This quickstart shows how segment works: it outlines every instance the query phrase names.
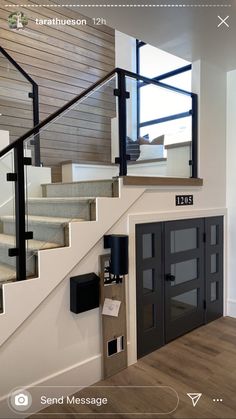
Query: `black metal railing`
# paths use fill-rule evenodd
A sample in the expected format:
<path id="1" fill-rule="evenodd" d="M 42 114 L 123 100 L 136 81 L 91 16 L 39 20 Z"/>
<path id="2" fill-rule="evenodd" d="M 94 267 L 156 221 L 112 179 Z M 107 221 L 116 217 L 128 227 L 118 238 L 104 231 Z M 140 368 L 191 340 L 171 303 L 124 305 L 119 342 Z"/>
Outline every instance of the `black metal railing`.
<path id="1" fill-rule="evenodd" d="M 33 99 L 32 100 L 33 108 L 33 126 L 36 127 L 39 123 L 39 98 L 38 85 L 32 78 L 13 58 L 4 48 L 0 46 L 0 52 L 16 69 L 31 85 L 32 86 L 32 90 L 29 94 L 29 98 Z M 34 145 L 35 151 L 35 164 L 36 166 L 40 166 L 40 137 L 35 130 L 35 141 Z"/>
<path id="2" fill-rule="evenodd" d="M 192 105 L 191 109 L 186 112 L 182 113 L 176 115 L 176 119 L 180 119 L 184 117 L 192 116 L 192 155 L 191 159 L 189 163 L 192 169 L 191 178 L 198 178 L 198 167 L 197 163 L 198 159 L 198 139 L 197 141 L 198 133 L 198 98 L 197 94 L 172 86 L 162 82 L 157 79 L 151 79 L 129 71 L 125 70 L 118 69 L 120 73 L 120 79 L 128 77 L 137 80 L 140 87 L 140 82 L 142 82 L 142 85 L 152 85 L 160 87 L 168 90 L 178 94 L 185 95 L 191 97 Z M 155 123 L 159 123 L 175 119 L 174 115 L 169 116 L 161 118 L 151 121 L 147 121 L 147 123 L 140 123 L 140 127 L 146 125 L 144 124 L 150 125 L 150 122 Z M 129 97 L 126 91 L 126 82 L 121 89 L 125 92 L 125 98 L 122 98 L 122 106 L 125 106 L 124 101 Z M 123 164 L 124 175 L 128 174 L 127 173 L 127 164 L 126 151 L 125 149 L 124 158 L 125 162 Z M 127 127 L 125 116 L 124 118 L 124 114 L 122 120 L 119 119 L 119 127 L 124 123 Z M 126 134 L 123 127 L 121 127 L 123 134 L 120 139 L 120 141 L 125 142 L 123 139 Z"/>
<path id="3" fill-rule="evenodd" d="M 13 149 L 14 151 L 14 173 L 8 175 L 8 180 L 15 182 L 15 200 L 16 222 L 16 248 L 9 251 L 9 256 L 16 256 L 16 274 L 17 280 L 24 280 L 26 277 L 26 241 L 32 238 L 32 232 L 26 232 L 26 225 L 25 216 L 26 212 L 25 203 L 25 166 L 31 163 L 29 157 L 25 157 L 24 152 L 24 143 L 31 138 L 38 138 L 41 130 L 44 131 L 47 126 L 60 118 L 71 108 L 76 104 L 83 101 L 93 91 L 116 75 L 117 77 L 117 82 L 114 94 L 118 99 L 119 155 L 116 159 L 116 163 L 119 164 L 119 176 L 127 176 L 127 162 L 129 158 L 126 151 L 127 127 L 127 101 L 130 95 L 127 89 L 127 78 L 140 82 L 155 85 L 173 91 L 182 95 L 188 95 L 192 100 L 192 108 L 190 112 L 192 117 L 192 156 L 191 165 L 193 178 L 197 178 L 197 95 L 168 85 L 157 80 L 153 80 L 119 68 L 116 68 L 111 72 L 77 96 L 26 133 L 18 139 L 10 144 L 0 152 L 0 159 Z M 38 141 L 38 147 L 40 146 Z"/>

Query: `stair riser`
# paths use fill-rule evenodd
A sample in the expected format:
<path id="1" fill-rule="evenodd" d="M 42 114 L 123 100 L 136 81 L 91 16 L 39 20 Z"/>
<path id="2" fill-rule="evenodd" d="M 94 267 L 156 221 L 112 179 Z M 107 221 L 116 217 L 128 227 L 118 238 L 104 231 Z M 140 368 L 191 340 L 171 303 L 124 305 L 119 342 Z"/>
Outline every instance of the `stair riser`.
<path id="1" fill-rule="evenodd" d="M 99 181 L 101 182 L 93 182 L 95 183 L 89 182 L 78 183 L 64 184 L 58 184 L 44 185 L 42 186 L 43 192 L 43 197 L 87 197 L 91 196 L 100 197 L 112 197 L 114 188 L 113 187 L 113 182 L 105 182 Z"/>
<path id="2" fill-rule="evenodd" d="M 45 202 L 28 202 L 28 214 L 31 215 L 44 216 L 51 217 L 76 218 L 81 218 L 87 220 L 91 220 L 91 204 L 87 202 L 83 203 L 73 203 L 69 204 L 68 202 L 55 204 Z"/>
<path id="3" fill-rule="evenodd" d="M 51 242 L 56 243 L 62 246 L 66 245 L 68 238 L 67 240 L 68 234 L 67 236 L 66 231 L 68 227 L 62 227 L 64 226 L 58 227 L 51 227 L 50 225 L 46 224 L 33 224 L 29 223 L 28 226 L 28 231 L 32 231 L 33 233 L 33 238 L 34 240 L 38 240 L 48 243 L 46 242 Z M 9 235 L 14 235 L 15 229 L 15 225 L 13 221 L 4 221 L 3 226 L 3 233 Z"/>
<path id="4" fill-rule="evenodd" d="M 0 263 L 2 263 L 10 266 L 14 268 L 15 270 L 16 264 L 16 258 L 14 257 L 9 257 L 8 254 L 8 248 L 6 247 L 0 247 Z M 28 252 L 27 255 L 27 271 L 30 272 L 31 275 L 35 273 L 36 271 L 36 256 L 31 253 L 33 252 Z"/>

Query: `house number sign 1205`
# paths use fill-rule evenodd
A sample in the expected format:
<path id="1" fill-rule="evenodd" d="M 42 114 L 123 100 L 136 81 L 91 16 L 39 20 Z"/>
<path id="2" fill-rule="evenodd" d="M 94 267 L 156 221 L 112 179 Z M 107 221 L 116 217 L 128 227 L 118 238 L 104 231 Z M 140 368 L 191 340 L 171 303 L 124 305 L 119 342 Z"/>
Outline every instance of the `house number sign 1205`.
<path id="1" fill-rule="evenodd" d="M 193 205 L 193 195 L 176 195 L 176 206 L 182 206 L 189 205 Z"/>

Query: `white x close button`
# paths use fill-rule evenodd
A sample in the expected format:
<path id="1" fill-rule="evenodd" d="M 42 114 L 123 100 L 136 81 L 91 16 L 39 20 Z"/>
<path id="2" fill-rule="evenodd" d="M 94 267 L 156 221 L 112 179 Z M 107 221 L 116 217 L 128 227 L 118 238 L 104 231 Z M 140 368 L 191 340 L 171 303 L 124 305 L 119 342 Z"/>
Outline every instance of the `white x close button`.
<path id="1" fill-rule="evenodd" d="M 223 18 L 220 16 L 218 16 L 218 18 L 220 21 L 220 22 L 217 27 L 219 28 L 220 26 L 224 25 L 229 28 L 229 24 L 227 22 L 228 18 L 229 20 L 229 15 L 227 16 L 224 18 Z"/>

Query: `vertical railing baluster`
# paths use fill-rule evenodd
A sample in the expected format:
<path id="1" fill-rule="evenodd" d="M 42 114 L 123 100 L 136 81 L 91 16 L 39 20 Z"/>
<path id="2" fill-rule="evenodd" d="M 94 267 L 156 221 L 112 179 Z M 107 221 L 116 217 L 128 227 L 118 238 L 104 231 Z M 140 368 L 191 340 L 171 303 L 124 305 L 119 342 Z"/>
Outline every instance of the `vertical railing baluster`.
<path id="1" fill-rule="evenodd" d="M 197 178 L 198 176 L 198 98 L 197 94 L 192 93 L 191 98 L 192 96 L 192 174 L 191 178 Z"/>
<path id="2" fill-rule="evenodd" d="M 16 272 L 17 280 L 26 280 L 26 244 L 25 221 L 25 189 L 24 156 L 24 142 L 19 142 L 14 149 L 14 162 L 16 178 L 15 185 L 15 222 L 16 232 L 15 230 L 16 238 Z"/>
<path id="3" fill-rule="evenodd" d="M 115 161 L 120 164 L 119 176 L 127 176 L 127 160 L 126 149 L 127 127 L 127 110 L 126 101 L 129 97 L 129 93 L 126 90 L 126 79 L 125 72 L 119 69 L 118 73 L 118 88 L 115 92 L 115 95 L 118 96 L 118 115 L 119 121 L 118 125 L 119 129 L 119 157 Z"/>
<path id="4" fill-rule="evenodd" d="M 35 82 L 33 85 L 33 114 L 34 126 L 37 126 L 39 123 L 39 99 L 38 86 Z M 40 146 L 40 137 L 39 130 L 37 130 L 35 135 L 34 136 L 34 149 L 35 157 L 34 155 L 35 161 L 35 166 L 39 166 L 38 167 L 41 165 Z"/>
<path id="5" fill-rule="evenodd" d="M 33 125 L 34 127 L 38 125 L 39 123 L 39 99 L 38 86 L 37 84 L 30 76 L 8 53 L 4 48 L 0 46 L 0 53 L 2 53 L 4 57 L 6 57 L 9 62 L 16 68 L 31 85 L 32 87 L 32 92 L 29 92 L 29 97 L 32 98 L 33 104 Z M 32 146 L 34 143 L 35 155 L 35 166 L 40 166 L 41 164 L 40 153 L 40 135 L 38 130 L 36 130 L 34 136 L 34 140 L 31 142 Z"/>

